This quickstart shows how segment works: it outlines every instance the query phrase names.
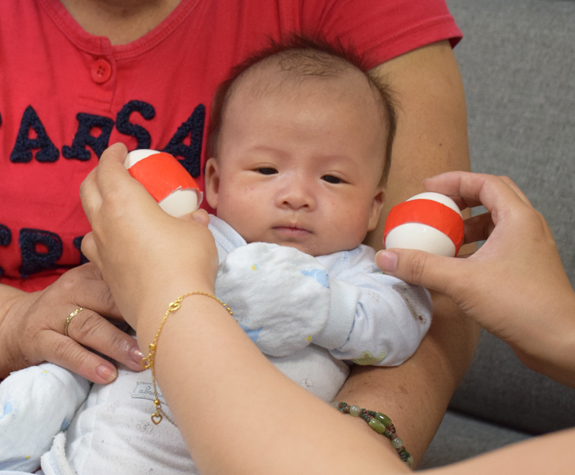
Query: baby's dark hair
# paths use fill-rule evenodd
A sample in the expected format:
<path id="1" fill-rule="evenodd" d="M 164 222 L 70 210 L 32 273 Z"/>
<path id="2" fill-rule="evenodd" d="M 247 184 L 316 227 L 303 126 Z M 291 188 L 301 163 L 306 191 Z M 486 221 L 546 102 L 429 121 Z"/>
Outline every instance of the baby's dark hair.
<path id="1" fill-rule="evenodd" d="M 208 157 L 217 157 L 219 138 L 225 109 L 240 79 L 255 68 L 268 64 L 271 59 L 277 60 L 282 72 L 288 72 L 295 76 L 312 76 L 320 78 L 330 78 L 337 77 L 350 68 L 358 70 L 365 76 L 370 86 L 380 99 L 379 103 L 383 118 L 388 130 L 385 149 L 384 165 L 381 182 L 385 184 L 390 168 L 392 147 L 396 129 L 396 116 L 390 87 L 379 78 L 374 77 L 369 71 L 364 60 L 352 46 L 344 47 L 340 42 L 332 43 L 318 36 L 311 37 L 293 33 L 287 39 L 280 41 L 271 40 L 268 47 L 255 53 L 231 69 L 227 77 L 218 87 L 213 97 L 208 128 L 207 149 Z"/>

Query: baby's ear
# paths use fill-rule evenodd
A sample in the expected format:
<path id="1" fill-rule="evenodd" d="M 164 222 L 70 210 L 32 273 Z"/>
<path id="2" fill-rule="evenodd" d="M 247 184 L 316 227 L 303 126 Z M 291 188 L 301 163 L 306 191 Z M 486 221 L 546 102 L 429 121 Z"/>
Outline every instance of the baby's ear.
<path id="1" fill-rule="evenodd" d="M 206 201 L 213 209 L 217 209 L 219 188 L 220 180 L 218 163 L 216 158 L 212 157 L 207 160 L 205 167 L 205 173 L 204 177 L 205 187 Z"/>
<path id="2" fill-rule="evenodd" d="M 377 189 L 372 201 L 371 206 L 370 214 L 368 222 L 368 231 L 373 231 L 377 227 L 383 207 L 385 199 L 385 191 L 383 187 Z"/>

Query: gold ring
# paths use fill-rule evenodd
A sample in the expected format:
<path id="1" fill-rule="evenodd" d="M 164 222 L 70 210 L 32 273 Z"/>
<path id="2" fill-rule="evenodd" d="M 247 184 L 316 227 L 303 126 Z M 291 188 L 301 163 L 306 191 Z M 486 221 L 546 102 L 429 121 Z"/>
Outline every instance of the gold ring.
<path id="1" fill-rule="evenodd" d="M 73 318 L 79 314 L 84 308 L 80 307 L 76 309 L 71 313 L 69 315 L 66 319 L 64 331 L 64 336 L 69 336 L 68 331 L 69 325 Z"/>

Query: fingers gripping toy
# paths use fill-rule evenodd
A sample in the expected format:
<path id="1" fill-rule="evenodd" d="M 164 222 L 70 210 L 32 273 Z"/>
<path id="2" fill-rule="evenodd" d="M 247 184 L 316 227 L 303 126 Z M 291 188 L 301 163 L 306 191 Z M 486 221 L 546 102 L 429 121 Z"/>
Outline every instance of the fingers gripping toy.
<path id="1" fill-rule="evenodd" d="M 448 197 L 439 193 L 426 192 L 417 195 L 402 203 L 393 207 L 388 216 L 383 234 L 384 244 L 387 249 L 395 248 L 412 249 L 420 250 L 443 256 L 452 257 L 457 254 L 463 242 L 464 236 L 464 225 L 461 213 L 455 202 Z"/>
<path id="2" fill-rule="evenodd" d="M 192 177 L 176 158 L 168 153 L 145 149 L 132 151 L 128 155 L 124 164 L 131 176 L 140 182 L 158 203 L 163 210 L 174 217 L 178 217 L 196 210 L 202 202 L 203 194 Z"/>

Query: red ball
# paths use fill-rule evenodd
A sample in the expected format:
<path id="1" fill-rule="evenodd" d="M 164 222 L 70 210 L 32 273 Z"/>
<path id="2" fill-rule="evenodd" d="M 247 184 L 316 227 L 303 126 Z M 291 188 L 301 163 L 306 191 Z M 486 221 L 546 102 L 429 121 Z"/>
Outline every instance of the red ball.
<path id="1" fill-rule="evenodd" d="M 129 153 L 124 164 L 131 176 L 140 182 L 158 203 L 163 210 L 176 217 L 195 211 L 201 203 L 203 195 L 193 178 L 177 159 L 168 153 L 151 150 L 137 150 Z"/>
<path id="2" fill-rule="evenodd" d="M 436 193 L 427 192 L 417 195 L 391 209 L 387 219 L 383 237 L 386 248 L 395 248 L 414 249 L 451 257 L 455 256 L 463 243 L 464 233 L 464 223 L 460 212 L 456 204 L 449 197 Z"/>

